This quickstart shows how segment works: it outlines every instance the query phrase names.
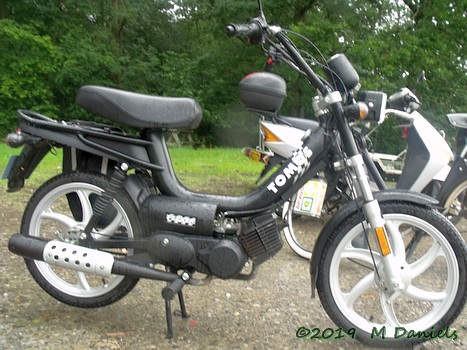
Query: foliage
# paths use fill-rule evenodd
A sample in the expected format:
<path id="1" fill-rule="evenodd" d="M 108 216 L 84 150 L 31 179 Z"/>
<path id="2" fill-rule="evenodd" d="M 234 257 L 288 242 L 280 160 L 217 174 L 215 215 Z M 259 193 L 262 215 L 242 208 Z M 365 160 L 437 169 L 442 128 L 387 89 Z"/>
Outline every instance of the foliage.
<path id="1" fill-rule="evenodd" d="M 57 51 L 50 38 L 40 35 L 31 27 L 18 24 L 11 20 L 3 19 L 0 23 L 0 96 L 1 105 L 0 114 L 0 134 L 4 134 L 11 130 L 12 125 L 16 124 L 15 110 L 19 108 L 33 108 L 40 113 L 54 114 L 57 110 L 54 105 L 51 79 L 56 73 Z"/>
<path id="2" fill-rule="evenodd" d="M 228 22 L 246 22 L 257 13 L 256 0 L 96 0 L 54 1 L 5 0 L 0 5 L 0 106 L 0 134 L 15 128 L 14 109 L 21 107 L 34 109 L 58 118 L 93 118 L 77 108 L 74 102 L 76 91 L 83 84 L 98 84 L 145 93 L 168 96 L 188 96 L 198 99 L 204 111 L 203 123 L 197 131 L 198 137 L 208 144 L 219 144 L 225 141 L 225 132 L 236 131 L 235 141 L 239 143 L 254 139 L 257 132 L 254 116 L 241 110 L 238 100 L 237 84 L 244 75 L 264 68 L 265 58 L 259 47 L 246 44 L 245 40 L 226 38 L 222 31 Z M 354 64 L 360 76 L 363 90 L 385 90 L 389 95 L 404 86 L 414 89 L 423 102 L 422 111 L 435 125 L 449 131 L 443 116 L 450 111 L 467 111 L 465 40 L 465 11 L 463 0 L 437 1 L 409 0 L 263 0 L 265 14 L 270 23 L 279 23 L 284 28 L 290 28 L 311 39 L 321 51 L 311 49 L 311 54 L 321 63 L 336 52 L 344 52 Z M 280 66 L 274 70 L 288 81 L 288 97 L 283 105 L 282 114 L 313 118 L 310 100 L 314 92 L 306 81 L 285 66 Z M 383 125 L 390 134 L 384 144 L 400 138 L 397 131 Z M 426 72 L 427 82 L 418 85 L 417 76 L 422 69 Z"/>

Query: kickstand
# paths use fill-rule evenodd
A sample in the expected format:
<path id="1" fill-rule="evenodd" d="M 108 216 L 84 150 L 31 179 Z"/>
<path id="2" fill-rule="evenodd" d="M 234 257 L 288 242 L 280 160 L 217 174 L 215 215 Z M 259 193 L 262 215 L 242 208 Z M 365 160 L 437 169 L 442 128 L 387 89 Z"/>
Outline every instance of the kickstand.
<path id="1" fill-rule="evenodd" d="M 184 299 L 183 292 L 181 289 L 179 293 L 178 292 L 179 301 L 181 312 L 182 319 L 183 318 L 188 318 L 188 314 L 187 313 Z"/>
<path id="2" fill-rule="evenodd" d="M 165 287 L 164 287 L 162 291 L 162 295 L 165 301 L 166 314 L 167 326 L 167 338 L 172 340 L 173 336 L 173 327 L 172 318 L 171 301 L 176 294 L 178 294 L 181 311 L 182 318 L 188 318 L 188 315 L 186 311 L 185 303 L 183 295 L 182 288 L 185 284 L 185 281 L 180 277 L 171 282 Z"/>

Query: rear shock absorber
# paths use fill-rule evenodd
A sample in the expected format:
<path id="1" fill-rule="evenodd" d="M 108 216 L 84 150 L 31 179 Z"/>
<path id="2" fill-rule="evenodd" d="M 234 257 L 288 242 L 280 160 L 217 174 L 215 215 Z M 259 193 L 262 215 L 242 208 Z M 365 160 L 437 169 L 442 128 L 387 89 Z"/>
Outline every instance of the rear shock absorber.
<path id="1" fill-rule="evenodd" d="M 87 241 L 88 243 L 95 240 L 94 239 L 91 234 L 92 230 L 97 224 L 104 216 L 111 205 L 115 197 L 117 191 L 122 188 L 127 175 L 128 167 L 127 163 L 122 163 L 119 168 L 115 166 L 115 169 L 110 179 L 108 187 L 101 196 L 99 196 L 93 206 L 93 213 L 89 221 L 84 229 L 83 241 Z"/>

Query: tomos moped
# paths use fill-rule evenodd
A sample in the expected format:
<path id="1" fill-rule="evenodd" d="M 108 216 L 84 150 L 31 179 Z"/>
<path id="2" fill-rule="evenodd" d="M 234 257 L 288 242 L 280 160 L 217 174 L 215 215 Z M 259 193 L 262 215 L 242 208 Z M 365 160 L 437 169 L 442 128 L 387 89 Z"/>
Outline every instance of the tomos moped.
<path id="1" fill-rule="evenodd" d="M 31 198 L 24 212 L 19 233 L 10 238 L 8 246 L 11 252 L 25 257 L 26 267 L 39 285 L 49 294 L 60 301 L 76 307 L 101 307 L 115 302 L 130 292 L 140 277 L 167 282 L 161 293 L 165 303 L 169 338 L 173 335 L 171 301 L 178 295 L 182 316 L 186 316 L 182 287 L 205 284 L 215 277 L 222 279 L 248 279 L 253 277 L 259 265 L 273 256 L 282 246 L 280 230 L 285 222 L 277 213 L 303 185 L 330 167 L 343 167 L 353 174 L 354 198 L 338 210 L 326 224 L 317 238 L 311 266 L 312 295 L 317 290 L 325 310 L 338 326 L 373 346 L 407 346 L 421 342 L 428 338 L 395 337 L 397 327 L 418 331 L 432 332 L 448 327 L 462 310 L 466 300 L 467 247 L 453 224 L 434 208 L 435 200 L 419 193 L 395 189 L 374 193 L 371 189 L 362 157 L 349 124 L 357 120 L 379 116 L 383 112 L 382 95 L 375 93 L 373 105 L 355 101 L 351 96 L 359 83 L 358 75 L 344 54 L 338 54 L 322 63 L 323 77 L 313 70 L 306 55 L 291 38 L 294 34 L 279 27 L 268 24 L 260 6 L 259 15 L 246 24 L 231 24 L 226 27 L 227 35 L 248 37 L 250 42 L 273 47 L 282 53 L 282 59 L 301 73 L 315 89 L 314 108 L 319 121 L 316 127 L 302 136 L 302 143 L 266 181 L 250 193 L 242 196 L 229 196 L 197 193 L 183 186 L 176 177 L 164 137 L 165 129 L 196 129 L 202 118 L 201 106 L 191 98 L 151 96 L 99 86 L 83 86 L 77 93 L 77 104 L 88 111 L 108 120 L 106 125 L 81 121 L 57 121 L 32 111 L 18 110 L 19 131 L 9 136 L 9 145 L 23 148 L 19 156 L 13 157 L 5 173 L 10 191 L 20 190 L 41 159 L 52 147 L 63 149 L 63 172 L 41 185 Z M 249 74 L 240 83 L 240 99 L 247 109 L 267 115 L 276 115 L 286 95 L 286 82 L 274 73 Z M 418 232 L 424 233 L 411 258 L 406 257 L 406 245 Z M 386 328 L 386 339 L 372 339 L 372 330 Z M 355 237 L 365 237 L 365 247 L 354 244 Z M 119 124 L 133 130 L 131 134 L 121 129 Z"/>

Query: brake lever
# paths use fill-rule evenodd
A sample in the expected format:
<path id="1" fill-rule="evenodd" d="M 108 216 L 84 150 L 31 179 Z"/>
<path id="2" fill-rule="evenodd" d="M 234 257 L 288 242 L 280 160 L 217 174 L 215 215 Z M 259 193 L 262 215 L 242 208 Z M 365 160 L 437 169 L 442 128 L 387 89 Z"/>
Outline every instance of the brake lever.
<path id="1" fill-rule="evenodd" d="M 266 71 L 271 71 L 274 67 L 278 65 L 282 59 L 283 56 L 282 53 L 277 50 L 274 46 L 270 46 L 268 51 L 267 54 L 268 58 L 264 68 L 265 68 Z"/>

